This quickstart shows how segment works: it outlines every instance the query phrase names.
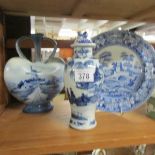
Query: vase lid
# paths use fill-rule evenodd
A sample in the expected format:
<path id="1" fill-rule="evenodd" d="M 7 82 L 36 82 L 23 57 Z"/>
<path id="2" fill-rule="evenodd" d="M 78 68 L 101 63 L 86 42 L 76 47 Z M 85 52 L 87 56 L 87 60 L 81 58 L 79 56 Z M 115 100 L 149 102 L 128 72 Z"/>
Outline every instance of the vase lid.
<path id="1" fill-rule="evenodd" d="M 85 46 L 91 47 L 95 47 L 96 45 L 96 44 L 92 42 L 92 40 L 88 38 L 88 33 L 86 32 L 80 33 L 82 32 L 78 32 L 78 35 L 76 39 L 72 45 L 70 46 L 72 47 Z"/>

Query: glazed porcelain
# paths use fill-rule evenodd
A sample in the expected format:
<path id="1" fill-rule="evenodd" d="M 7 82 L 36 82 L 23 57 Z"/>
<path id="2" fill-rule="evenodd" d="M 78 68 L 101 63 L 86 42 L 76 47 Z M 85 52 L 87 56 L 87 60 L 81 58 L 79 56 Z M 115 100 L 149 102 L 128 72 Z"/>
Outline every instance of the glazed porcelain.
<path id="1" fill-rule="evenodd" d="M 50 102 L 56 95 L 60 93 L 64 86 L 64 82 L 63 78 L 64 74 L 64 63 L 61 59 L 57 58 L 54 58 L 55 53 L 57 46 L 56 42 L 55 41 L 45 37 L 41 34 L 34 34 L 29 37 L 25 37 L 25 36 L 18 39 L 16 43 L 16 50 L 20 57 L 15 57 L 10 59 L 7 63 L 4 70 L 4 79 L 7 87 L 10 93 L 20 101 L 25 103 L 27 104 L 23 110 L 24 112 L 31 113 L 45 112 L 49 111 L 54 108 L 53 107 L 53 106 Z M 36 51 L 35 62 L 32 62 L 27 59 L 26 58 L 20 49 L 19 45 L 21 41 L 26 39 L 30 39 L 34 42 L 34 46 Z M 53 44 L 54 44 L 54 49 L 51 55 L 47 61 L 46 62 L 42 62 L 41 57 L 41 49 L 40 45 L 42 40 L 47 40 Z"/>
<path id="2" fill-rule="evenodd" d="M 92 155 L 106 155 L 106 151 L 103 149 L 95 149 L 94 151 L 93 149 Z"/>
<path id="3" fill-rule="evenodd" d="M 100 100 L 97 106 L 99 110 L 110 112 L 125 112 L 133 110 L 137 108 L 146 102 L 150 97 L 152 92 L 155 85 L 155 53 L 153 48 L 150 44 L 143 40 L 143 38 L 139 36 L 132 32 L 126 31 L 111 31 L 100 34 L 92 39 L 96 44 L 96 46 L 93 53 L 94 57 L 99 59 L 102 64 L 100 69 L 104 74 L 104 80 L 102 84 L 102 87 L 100 91 Z"/>
<path id="4" fill-rule="evenodd" d="M 155 98 L 153 97 L 152 97 L 147 101 L 146 112 L 147 116 L 151 117 L 151 118 L 155 119 Z"/>
<path id="5" fill-rule="evenodd" d="M 99 63 L 98 59 L 93 59 L 92 56 L 92 48 L 96 45 L 90 41 L 87 37 L 87 33 L 85 32 L 83 33 L 78 33 L 78 37 L 77 38 L 72 46 L 74 49 L 74 55 L 73 59 L 68 60 L 68 62 L 65 68 L 65 86 L 71 106 L 71 113 L 70 126 L 73 128 L 81 130 L 85 130 L 94 128 L 96 126 L 95 113 L 96 109 L 96 105 L 98 101 L 98 96 L 97 92 L 99 88 L 100 81 L 102 80 L 102 76 L 99 71 Z"/>

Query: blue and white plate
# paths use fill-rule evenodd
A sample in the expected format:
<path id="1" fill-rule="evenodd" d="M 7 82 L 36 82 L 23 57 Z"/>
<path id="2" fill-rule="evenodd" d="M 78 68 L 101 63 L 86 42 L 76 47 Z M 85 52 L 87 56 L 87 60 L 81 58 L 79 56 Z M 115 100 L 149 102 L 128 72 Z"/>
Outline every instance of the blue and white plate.
<path id="1" fill-rule="evenodd" d="M 96 46 L 93 53 L 95 58 L 99 58 L 101 64 L 100 70 L 103 74 L 103 79 L 104 77 L 103 83 L 100 90 L 100 99 L 99 103 L 97 107 L 99 110 L 111 112 L 125 112 L 130 111 L 138 107 L 144 103 L 150 97 L 155 84 L 155 78 L 154 74 L 155 68 L 155 53 L 153 47 L 139 36 L 132 32 L 126 31 L 110 31 L 101 34 L 93 38 L 93 42 L 96 43 Z"/>

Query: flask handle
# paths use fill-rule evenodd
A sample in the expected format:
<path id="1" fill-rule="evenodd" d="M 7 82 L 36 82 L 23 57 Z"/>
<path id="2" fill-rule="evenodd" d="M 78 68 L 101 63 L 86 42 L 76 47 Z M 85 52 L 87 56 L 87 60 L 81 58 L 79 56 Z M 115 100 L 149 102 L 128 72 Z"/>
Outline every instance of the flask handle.
<path id="1" fill-rule="evenodd" d="M 33 34 L 30 36 L 23 36 L 18 39 L 17 40 L 15 45 L 17 53 L 18 53 L 19 57 L 24 58 L 22 59 L 26 59 L 28 60 L 24 54 L 23 53 L 20 47 L 20 43 L 25 40 L 32 40 L 34 45 L 35 51 L 35 62 L 37 62 L 41 61 L 41 44 L 42 40 L 46 40 L 50 42 L 53 47 L 54 45 L 53 49 L 54 48 L 48 59 L 45 61 L 47 62 L 52 59 L 53 59 L 53 58 L 55 55 L 57 48 L 57 42 L 55 40 L 42 36 L 44 35 L 39 33 L 37 34 Z"/>

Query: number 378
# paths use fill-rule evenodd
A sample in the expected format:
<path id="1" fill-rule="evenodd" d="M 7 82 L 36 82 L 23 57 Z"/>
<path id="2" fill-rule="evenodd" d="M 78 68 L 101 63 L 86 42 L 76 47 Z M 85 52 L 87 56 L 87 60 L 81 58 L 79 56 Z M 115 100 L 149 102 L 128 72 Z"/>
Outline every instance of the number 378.
<path id="1" fill-rule="evenodd" d="M 79 73 L 79 79 L 82 80 L 88 80 L 90 77 L 89 73 Z"/>

